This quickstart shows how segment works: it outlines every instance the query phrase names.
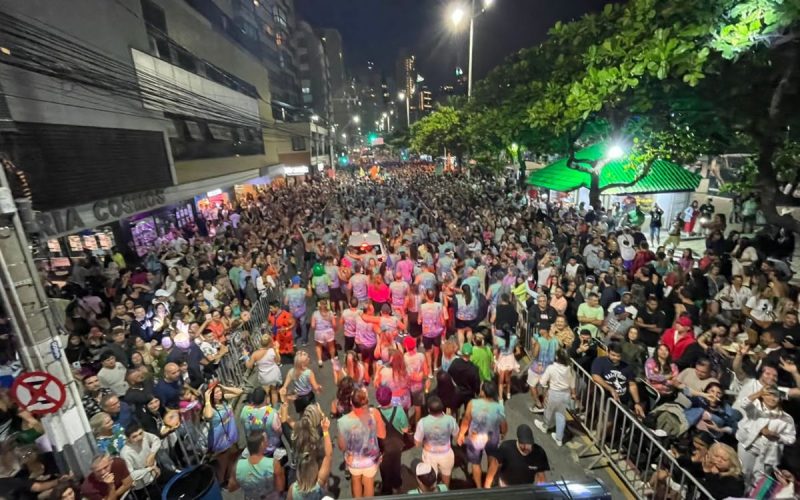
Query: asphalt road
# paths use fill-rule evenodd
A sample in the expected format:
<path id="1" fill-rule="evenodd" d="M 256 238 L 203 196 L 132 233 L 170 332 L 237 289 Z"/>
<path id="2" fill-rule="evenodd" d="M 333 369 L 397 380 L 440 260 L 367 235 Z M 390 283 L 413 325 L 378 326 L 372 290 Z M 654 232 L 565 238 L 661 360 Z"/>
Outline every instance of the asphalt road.
<path id="1" fill-rule="evenodd" d="M 551 470 L 548 474 L 548 480 L 573 480 L 582 481 L 588 478 L 597 478 L 603 481 L 611 492 L 614 499 L 632 498 L 629 492 L 611 476 L 609 468 L 602 468 L 589 471 L 585 469 L 592 459 L 579 460 L 578 455 L 584 446 L 583 437 L 576 428 L 568 424 L 568 432 L 572 438 L 566 438 L 563 447 L 557 447 L 551 437 L 540 432 L 533 424 L 534 419 L 542 416 L 530 413 L 528 409 L 532 398 L 526 393 L 517 393 L 506 404 L 506 416 L 509 428 L 508 439 L 515 439 L 517 426 L 527 423 L 533 430 L 537 444 L 544 448 L 549 460 Z M 324 391 L 316 398 L 327 415 L 335 396 L 335 386 L 333 382 L 330 361 L 326 361 L 321 369 L 318 365 L 312 343 L 304 349 L 310 354 L 312 360 L 311 367 Z M 329 493 L 335 498 L 351 498 L 350 484 L 345 475 L 343 467 L 343 456 L 336 444 L 337 429 L 334 422 L 331 429 L 334 446 L 333 469 L 328 489 Z M 464 454 L 456 451 L 456 467 L 452 474 L 451 489 L 471 488 L 473 484 L 466 463 Z M 411 467 L 412 460 L 421 459 L 421 449 L 414 448 L 403 453 L 403 491 L 416 487 L 416 483 Z M 225 499 L 235 499 L 242 498 L 239 492 L 230 493 L 224 492 Z M 341 331 L 337 336 L 337 344 L 341 347 L 343 343 Z M 370 387 L 370 400 L 375 403 L 374 388 Z M 290 366 L 286 365 L 282 367 L 284 377 Z M 483 470 L 486 471 L 486 461 L 484 457 Z M 293 407 L 290 412 L 296 418 Z"/>

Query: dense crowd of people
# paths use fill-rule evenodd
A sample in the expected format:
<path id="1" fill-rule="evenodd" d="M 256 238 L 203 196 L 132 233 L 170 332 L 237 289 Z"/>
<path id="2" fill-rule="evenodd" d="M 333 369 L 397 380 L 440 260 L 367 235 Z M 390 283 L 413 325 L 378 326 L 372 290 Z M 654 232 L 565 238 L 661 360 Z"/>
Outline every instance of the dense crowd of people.
<path id="1" fill-rule="evenodd" d="M 727 230 L 725 217 L 717 214 L 688 229 L 682 212 L 675 220 L 677 236 L 660 245 L 660 207 L 649 214 L 659 229 L 644 236 L 635 206 L 605 209 L 534 200 L 509 182 L 486 176 L 436 175 L 428 167 L 411 165 L 388 170 L 379 180 L 350 175 L 280 187 L 207 211 L 198 225 L 174 230 L 140 260 L 118 248 L 103 261 L 90 256 L 75 265 L 66 285 L 50 292 L 71 299 L 67 312 L 70 333 L 65 352 L 83 386 L 83 403 L 100 451 L 82 484 L 56 474 L 55 463 L 34 467 L 6 449 L 17 497 L 45 492 L 52 498 L 118 499 L 129 493 L 151 499 L 196 451 L 213 461 L 219 483 L 230 490 L 241 489 L 248 500 L 269 498 L 316 499 L 336 492 L 331 475 L 344 468 L 354 497 L 446 491 L 458 466 L 476 489 L 546 481 L 550 467 L 546 453 L 534 438 L 534 427 L 557 448 L 570 439 L 569 413 L 580 414 L 588 377 L 631 414 L 662 434 L 679 464 L 715 497 L 793 498 L 800 473 L 795 421 L 800 413 L 798 290 L 789 285 L 786 249 L 795 245 L 791 235 L 766 228 L 752 237 Z M 42 426 L 0 393 L 3 441 L 37 438 Z M 219 368 L 234 347 L 253 346 L 236 361 L 252 373 L 252 388 L 226 386 Z M 655 498 L 678 498 L 687 493 L 673 472 L 644 469 Z M 531 413 L 530 423 L 509 428 L 505 405 L 523 398 Z M 681 233 L 705 233 L 706 250 L 701 257 L 679 247 Z M 403 455 L 416 446 L 423 454 L 410 468 L 418 484 L 410 492 L 403 482 Z M 255 307 L 269 308 L 269 321 L 245 333 Z M 336 389 L 329 408 L 319 403 L 324 388 Z M 333 463 L 335 445 L 342 451 L 342 464 Z"/>

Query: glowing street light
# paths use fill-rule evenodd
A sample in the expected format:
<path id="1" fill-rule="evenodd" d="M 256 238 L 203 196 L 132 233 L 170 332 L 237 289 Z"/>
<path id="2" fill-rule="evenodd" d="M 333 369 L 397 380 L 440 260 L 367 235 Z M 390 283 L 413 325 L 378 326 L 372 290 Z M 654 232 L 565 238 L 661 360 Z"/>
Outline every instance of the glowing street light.
<path id="1" fill-rule="evenodd" d="M 316 122 L 320 119 L 319 115 L 314 114 L 313 116 L 312 114 L 310 118 L 312 122 Z"/>
<path id="2" fill-rule="evenodd" d="M 468 14 L 462 6 L 455 6 L 450 13 L 450 19 L 454 27 L 458 28 L 466 17 L 469 17 L 469 52 L 468 75 L 468 86 L 467 90 L 468 100 L 471 96 L 472 88 L 472 79 L 474 36 L 474 22 L 475 18 L 493 5 L 494 0 L 483 0 L 480 12 L 476 12 L 476 0 L 472 0 L 469 12 Z"/>
<path id="3" fill-rule="evenodd" d="M 360 116 L 357 115 L 352 117 L 352 121 L 357 124 L 361 123 L 360 122 Z"/>
<path id="4" fill-rule="evenodd" d="M 624 150 L 619 144 L 615 144 L 610 147 L 606 153 L 606 157 L 610 159 L 617 159 L 622 158 L 625 154 Z"/>
<path id="5" fill-rule="evenodd" d="M 451 12 L 450 19 L 454 26 L 458 27 L 464 18 L 466 14 L 462 8 L 457 7 Z"/>
<path id="6" fill-rule="evenodd" d="M 406 114 L 407 122 L 407 128 L 410 128 L 410 96 L 407 96 L 405 91 L 400 91 L 398 94 L 398 98 L 401 102 L 405 101 Z"/>

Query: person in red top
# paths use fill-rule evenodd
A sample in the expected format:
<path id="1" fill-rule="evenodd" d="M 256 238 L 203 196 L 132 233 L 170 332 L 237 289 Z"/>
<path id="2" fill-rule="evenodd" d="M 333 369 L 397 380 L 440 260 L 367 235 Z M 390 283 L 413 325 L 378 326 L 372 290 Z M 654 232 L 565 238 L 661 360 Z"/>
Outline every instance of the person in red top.
<path id="1" fill-rule="evenodd" d="M 270 326 L 270 331 L 278 346 L 278 350 L 281 356 L 281 362 L 292 364 L 294 355 L 294 330 L 295 320 L 291 313 L 285 309 L 281 309 L 279 302 L 275 301 L 270 304 L 270 313 L 268 318 L 268 322 Z"/>
<path id="2" fill-rule="evenodd" d="M 673 327 L 666 330 L 661 338 L 661 342 L 668 347 L 672 359 L 676 360 L 680 358 L 688 347 L 696 341 L 692 327 L 692 322 L 690 318 L 684 315 L 679 317 L 673 325 Z"/>
<path id="3" fill-rule="evenodd" d="M 200 331 L 207 329 L 211 331 L 215 339 L 221 344 L 225 344 L 227 341 L 227 336 L 228 330 L 225 324 L 223 323 L 221 314 L 219 310 L 213 310 L 211 313 L 211 318 L 202 325 Z"/>
<path id="4" fill-rule="evenodd" d="M 81 497 L 88 500 L 117 500 L 123 498 L 132 487 L 133 481 L 123 459 L 104 454 L 96 456 L 91 465 L 91 471 L 82 484 L 80 490 Z"/>
<path id="5" fill-rule="evenodd" d="M 638 269 L 647 265 L 652 261 L 656 260 L 655 254 L 650 250 L 647 242 L 643 241 L 640 246 L 635 255 L 631 269 L 631 275 L 635 275 Z"/>

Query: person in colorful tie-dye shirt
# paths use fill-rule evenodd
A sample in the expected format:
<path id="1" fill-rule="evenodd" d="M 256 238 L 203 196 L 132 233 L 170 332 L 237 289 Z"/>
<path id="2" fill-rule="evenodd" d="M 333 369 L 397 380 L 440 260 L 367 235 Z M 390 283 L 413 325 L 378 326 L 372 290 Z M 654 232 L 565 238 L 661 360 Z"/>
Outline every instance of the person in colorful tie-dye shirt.
<path id="1" fill-rule="evenodd" d="M 366 389 L 360 388 L 353 393 L 352 402 L 353 410 L 337 420 L 339 430 L 338 443 L 345 456 L 345 463 L 351 475 L 352 494 L 354 498 L 374 496 L 374 478 L 378 471 L 378 463 L 380 458 L 379 439 L 384 439 L 386 435 L 386 428 L 378 410 L 368 406 L 368 395 Z"/>
<path id="2" fill-rule="evenodd" d="M 498 401 L 498 388 L 494 382 L 489 381 L 482 384 L 480 397 L 472 400 L 468 404 L 461 425 L 457 443 L 461 445 L 466 444 L 467 458 L 472 467 L 472 476 L 477 488 L 483 486 L 481 464 L 483 452 L 486 451 L 490 464 L 494 459 L 491 455 L 497 448 L 508 427 L 503 404 Z"/>
<path id="3" fill-rule="evenodd" d="M 454 455 L 451 443 L 453 438 L 458 436 L 458 424 L 452 416 L 445 414 L 443 404 L 439 396 L 432 396 L 427 403 L 429 415 L 421 419 L 417 425 L 414 437 L 416 445 L 423 447 L 422 458 L 423 462 L 427 463 L 440 475 L 442 483 L 449 487 L 450 479 L 454 465 Z"/>

